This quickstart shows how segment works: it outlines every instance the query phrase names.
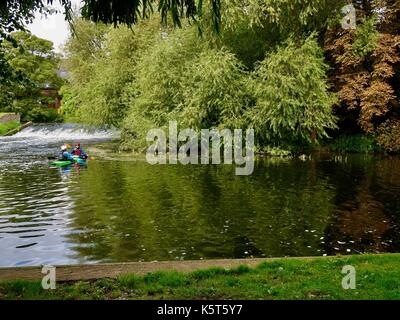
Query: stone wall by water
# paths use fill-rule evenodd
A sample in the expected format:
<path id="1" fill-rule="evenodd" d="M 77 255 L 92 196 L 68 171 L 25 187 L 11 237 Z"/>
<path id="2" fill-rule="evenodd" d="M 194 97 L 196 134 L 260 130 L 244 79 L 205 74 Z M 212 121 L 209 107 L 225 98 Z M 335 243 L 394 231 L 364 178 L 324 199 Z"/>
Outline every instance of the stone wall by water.
<path id="1" fill-rule="evenodd" d="M 5 123 L 11 121 L 16 121 L 20 122 L 20 115 L 16 114 L 8 113 L 1 116 L 0 114 L 0 123 Z"/>

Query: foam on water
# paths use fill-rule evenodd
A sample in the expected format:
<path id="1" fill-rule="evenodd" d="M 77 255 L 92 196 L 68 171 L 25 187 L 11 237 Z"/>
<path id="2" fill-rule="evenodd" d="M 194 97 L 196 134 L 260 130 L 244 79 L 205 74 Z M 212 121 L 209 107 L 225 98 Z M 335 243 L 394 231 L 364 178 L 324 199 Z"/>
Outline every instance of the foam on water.
<path id="1" fill-rule="evenodd" d="M 15 138 L 42 138 L 40 139 L 55 141 L 68 139 L 69 140 L 80 139 L 84 140 L 103 139 L 107 139 L 118 138 L 118 132 L 112 130 L 100 128 L 96 128 L 82 125 L 74 124 L 51 124 L 53 125 L 38 124 L 27 128 L 18 133 L 13 136 Z"/>

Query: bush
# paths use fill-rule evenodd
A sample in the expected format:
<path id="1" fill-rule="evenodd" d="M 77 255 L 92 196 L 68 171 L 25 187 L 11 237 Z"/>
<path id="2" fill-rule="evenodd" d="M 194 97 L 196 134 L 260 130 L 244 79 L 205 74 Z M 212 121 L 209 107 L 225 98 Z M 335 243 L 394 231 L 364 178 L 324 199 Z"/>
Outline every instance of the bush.
<path id="1" fill-rule="evenodd" d="M 400 152 L 400 120 L 388 120 L 378 127 L 377 137 L 376 140 L 378 145 L 388 152 Z"/>
<path id="2" fill-rule="evenodd" d="M 79 122 L 79 100 L 77 94 L 73 89 L 72 87 L 68 85 L 63 85 L 60 90 L 60 94 L 62 97 L 62 102 L 61 106 L 59 110 L 59 114 L 63 117 L 65 121 L 75 122 Z"/>
<path id="3" fill-rule="evenodd" d="M 378 147 L 376 145 L 374 137 L 370 136 L 367 136 L 360 134 L 356 135 L 338 137 L 334 142 L 330 144 L 330 148 L 334 151 L 346 152 L 361 153 L 368 153 L 378 151 Z"/>
<path id="4" fill-rule="evenodd" d="M 57 109 L 53 109 L 44 107 L 35 107 L 29 111 L 25 114 L 22 116 L 23 121 L 30 121 L 38 123 L 58 122 L 62 122 L 63 120 L 62 116 L 59 114 Z"/>
<path id="5" fill-rule="evenodd" d="M 356 32 L 356 37 L 353 46 L 354 53 L 359 56 L 364 57 L 374 51 L 378 44 L 379 37 L 380 35 L 376 28 L 377 18 L 374 16 L 368 19 L 363 19 L 362 23 L 357 26 Z"/>

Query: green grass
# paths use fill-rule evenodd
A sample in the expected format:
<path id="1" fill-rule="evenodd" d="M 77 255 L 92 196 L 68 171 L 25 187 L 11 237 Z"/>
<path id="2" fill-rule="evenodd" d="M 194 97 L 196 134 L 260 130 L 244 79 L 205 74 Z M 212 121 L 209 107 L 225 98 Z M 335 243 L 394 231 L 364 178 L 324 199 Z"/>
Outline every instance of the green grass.
<path id="1" fill-rule="evenodd" d="M 18 128 L 20 126 L 20 122 L 16 121 L 11 121 L 4 123 L 0 123 L 0 135 L 4 135 L 5 134 L 11 130 Z M 0 116 L 1 118 L 1 113 Z"/>
<path id="2" fill-rule="evenodd" d="M 400 299 L 400 254 L 393 255 L 369 255 L 308 259 L 281 259 L 263 263 L 254 269 L 244 266 L 230 270 L 219 268 L 200 270 L 188 274 L 171 271 L 150 273 L 144 276 L 138 276 L 133 274 L 123 275 L 116 279 L 102 279 L 95 281 L 84 281 L 64 283 L 57 283 L 56 290 L 42 290 L 40 281 L 13 281 L 0 283 L 0 299 Z M 356 290 L 344 290 L 341 285 L 343 275 L 341 272 L 344 265 L 353 265 L 356 270 Z"/>

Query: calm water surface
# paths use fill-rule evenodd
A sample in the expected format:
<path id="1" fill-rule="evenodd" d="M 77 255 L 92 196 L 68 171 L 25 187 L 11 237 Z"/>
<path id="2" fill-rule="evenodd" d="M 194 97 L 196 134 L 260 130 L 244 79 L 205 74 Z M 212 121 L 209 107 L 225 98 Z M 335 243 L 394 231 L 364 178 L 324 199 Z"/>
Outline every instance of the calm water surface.
<path id="1" fill-rule="evenodd" d="M 258 159 L 253 175 L 248 177 L 235 177 L 235 166 L 151 166 L 142 161 L 96 160 L 90 161 L 87 167 L 72 167 L 67 169 L 49 168 L 47 157 L 55 154 L 61 141 L 73 142 L 77 139 L 86 144 L 97 143 L 111 138 L 107 132 L 89 132 L 72 127 L 34 127 L 12 138 L 0 138 L 0 266 L 131 261 L 180 260 L 218 258 L 313 256 L 375 252 L 400 252 L 400 157 L 355 155 L 351 156 L 316 156 L 308 160 Z"/>

